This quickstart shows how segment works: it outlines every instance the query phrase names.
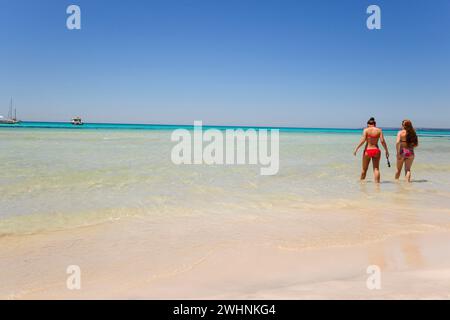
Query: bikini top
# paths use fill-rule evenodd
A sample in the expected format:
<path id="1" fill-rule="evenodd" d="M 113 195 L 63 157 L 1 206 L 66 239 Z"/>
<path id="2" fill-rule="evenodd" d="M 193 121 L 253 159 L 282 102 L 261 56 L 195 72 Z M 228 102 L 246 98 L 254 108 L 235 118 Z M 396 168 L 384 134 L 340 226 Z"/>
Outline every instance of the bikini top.
<path id="1" fill-rule="evenodd" d="M 400 140 L 400 142 L 405 143 L 406 143 L 407 147 L 405 148 L 415 148 L 415 146 L 410 144 L 407 144 L 409 143 L 405 140 Z"/>

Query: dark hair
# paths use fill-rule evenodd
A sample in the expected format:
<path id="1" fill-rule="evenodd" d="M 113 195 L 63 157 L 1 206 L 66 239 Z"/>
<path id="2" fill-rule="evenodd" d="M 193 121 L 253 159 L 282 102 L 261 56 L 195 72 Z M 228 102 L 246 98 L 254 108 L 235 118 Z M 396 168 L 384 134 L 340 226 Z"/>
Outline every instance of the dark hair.
<path id="1" fill-rule="evenodd" d="M 418 138 L 415 130 L 413 126 L 411 121 L 406 119 L 402 123 L 402 125 L 406 132 L 406 142 L 408 146 L 412 146 L 414 147 L 418 146 Z"/>
<path id="2" fill-rule="evenodd" d="M 371 125 L 376 126 L 376 122 L 374 117 L 372 117 L 367 121 L 367 125 Z"/>

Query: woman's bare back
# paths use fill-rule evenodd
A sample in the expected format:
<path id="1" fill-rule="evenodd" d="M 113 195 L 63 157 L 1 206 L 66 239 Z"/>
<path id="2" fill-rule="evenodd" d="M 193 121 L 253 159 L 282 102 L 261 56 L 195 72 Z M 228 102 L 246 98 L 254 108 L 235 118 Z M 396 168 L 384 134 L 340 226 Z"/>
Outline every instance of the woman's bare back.
<path id="1" fill-rule="evenodd" d="M 412 147 L 408 145 L 407 140 L 407 131 L 405 130 L 401 130 L 399 134 L 400 138 L 400 146 L 403 148 L 407 148 Z"/>
<path id="2" fill-rule="evenodd" d="M 370 127 L 365 129 L 366 138 L 367 144 L 367 148 L 370 149 L 374 148 L 378 148 L 378 143 L 381 137 L 381 129 L 380 129 L 376 127 Z"/>

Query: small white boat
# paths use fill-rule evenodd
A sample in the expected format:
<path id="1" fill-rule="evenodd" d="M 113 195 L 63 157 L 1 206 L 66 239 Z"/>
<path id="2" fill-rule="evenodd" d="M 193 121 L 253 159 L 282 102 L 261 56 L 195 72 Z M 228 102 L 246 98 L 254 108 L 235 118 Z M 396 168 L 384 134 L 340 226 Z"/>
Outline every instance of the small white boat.
<path id="1" fill-rule="evenodd" d="M 72 125 L 83 125 L 83 122 L 81 118 L 80 117 L 76 117 L 71 120 Z"/>
<path id="2" fill-rule="evenodd" d="M 17 113 L 15 108 L 14 111 L 14 115 L 13 112 L 13 102 L 11 97 L 9 112 L 8 113 L 8 117 L 6 118 L 2 116 L 0 116 L 0 124 L 15 124 L 20 123 L 20 120 L 17 120 Z"/>

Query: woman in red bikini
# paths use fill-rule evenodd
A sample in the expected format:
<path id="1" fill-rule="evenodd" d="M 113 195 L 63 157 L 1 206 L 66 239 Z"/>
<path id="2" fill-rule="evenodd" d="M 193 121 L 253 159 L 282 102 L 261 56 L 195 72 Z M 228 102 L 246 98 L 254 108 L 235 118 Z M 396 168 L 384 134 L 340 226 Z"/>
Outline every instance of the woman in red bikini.
<path id="1" fill-rule="evenodd" d="M 374 174 L 374 178 L 375 182 L 380 183 L 380 175 L 379 166 L 381 155 L 381 151 L 378 146 L 378 142 L 380 141 L 386 153 L 386 157 L 389 158 L 389 153 L 388 149 L 383 133 L 381 129 L 376 127 L 376 121 L 372 116 L 367 123 L 367 128 L 364 129 L 362 138 L 357 146 L 354 151 L 355 156 L 362 145 L 366 143 L 363 155 L 362 162 L 362 167 L 361 180 L 364 180 L 371 160 L 372 161 Z"/>
<path id="2" fill-rule="evenodd" d="M 406 179 L 409 183 L 411 180 L 411 169 L 415 156 L 414 150 L 418 145 L 418 140 L 417 135 L 411 121 L 409 120 L 404 120 L 402 123 L 402 129 L 398 132 L 396 144 L 397 154 L 397 171 L 395 177 L 398 181 L 402 170 L 403 164 L 405 165 L 405 173 Z"/>

